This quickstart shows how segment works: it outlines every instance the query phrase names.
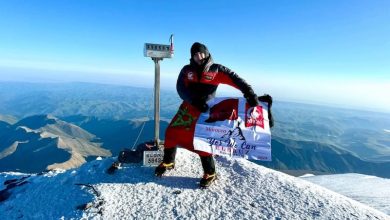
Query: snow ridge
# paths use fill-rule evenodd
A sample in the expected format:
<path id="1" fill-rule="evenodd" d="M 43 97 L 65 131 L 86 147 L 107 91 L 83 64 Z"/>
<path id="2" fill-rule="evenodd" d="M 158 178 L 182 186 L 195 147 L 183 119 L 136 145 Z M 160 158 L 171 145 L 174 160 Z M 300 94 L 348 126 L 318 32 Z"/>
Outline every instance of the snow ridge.
<path id="1" fill-rule="evenodd" d="M 119 170 L 113 175 L 107 175 L 104 170 L 112 163 L 113 158 L 93 161 L 84 165 L 80 168 L 63 172 L 52 172 L 42 175 L 36 175 L 28 178 L 29 183 L 14 189 L 10 198 L 4 202 L 0 202 L 0 212 L 4 219 L 13 219 L 21 216 L 29 218 L 54 218 L 119 219 L 389 219 L 390 217 L 383 213 L 355 201 L 303 180 L 263 167 L 242 159 L 233 159 L 222 157 L 215 158 L 219 177 L 215 184 L 208 189 L 203 190 L 198 188 L 197 184 L 203 173 L 198 155 L 179 148 L 175 168 L 162 178 L 153 177 L 154 167 L 143 167 L 137 164 L 128 165 Z M 16 177 L 14 173 L 2 173 L 0 177 L 0 181 Z M 76 210 L 76 207 L 89 202 L 89 208 L 84 211 Z M 90 184 L 96 191 L 89 187 L 76 184 Z"/>

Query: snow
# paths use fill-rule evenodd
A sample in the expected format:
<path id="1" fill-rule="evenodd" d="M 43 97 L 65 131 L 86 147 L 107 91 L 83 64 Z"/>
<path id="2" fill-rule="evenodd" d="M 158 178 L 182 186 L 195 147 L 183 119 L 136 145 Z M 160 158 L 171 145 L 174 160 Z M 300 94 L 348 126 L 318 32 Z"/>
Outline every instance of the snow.
<path id="1" fill-rule="evenodd" d="M 17 130 L 21 129 L 28 133 L 40 133 L 38 131 L 31 129 L 25 126 L 19 126 L 15 129 Z"/>
<path id="2" fill-rule="evenodd" d="M 366 204 L 387 214 L 390 214 L 390 179 L 386 179 L 374 176 L 370 176 L 361 174 L 350 173 L 350 174 L 321 175 L 320 176 L 304 177 L 304 179 L 319 185 L 353 199 L 362 203 Z"/>
<path id="3" fill-rule="evenodd" d="M 303 175 L 299 177 L 303 178 L 308 177 L 312 177 L 316 175 L 312 174 L 308 174 L 310 173 L 306 174 Z"/>
<path id="4" fill-rule="evenodd" d="M 271 170 L 242 159 L 233 159 L 222 157 L 216 158 L 218 180 L 208 189 L 199 189 L 197 184 L 202 174 L 199 156 L 179 148 L 176 163 L 176 168 L 162 178 L 153 177 L 154 167 L 143 167 L 137 164 L 128 165 L 119 170 L 113 175 L 109 175 L 104 172 L 114 160 L 113 158 L 98 160 L 87 163 L 80 168 L 66 171 L 54 171 L 41 175 L 34 175 L 26 179 L 29 183 L 13 188 L 9 199 L 0 203 L 0 219 L 124 219 L 390 219 L 390 217 L 383 213 L 353 200 L 301 179 Z M 9 173 L 1 173 L 0 178 L 0 183 L 13 178 L 19 178 L 25 174 Z M 75 208 L 82 204 L 88 204 L 86 212 Z"/>

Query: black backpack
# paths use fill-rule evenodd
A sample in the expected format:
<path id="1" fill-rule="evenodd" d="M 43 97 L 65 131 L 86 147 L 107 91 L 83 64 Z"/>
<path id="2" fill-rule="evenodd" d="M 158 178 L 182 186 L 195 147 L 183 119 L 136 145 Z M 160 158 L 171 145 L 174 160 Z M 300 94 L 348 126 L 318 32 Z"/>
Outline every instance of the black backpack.
<path id="1" fill-rule="evenodd" d="M 143 152 L 146 151 L 153 151 L 158 150 L 158 147 L 153 144 L 155 143 L 151 142 L 145 142 L 140 144 L 135 148 L 137 149 L 130 149 L 126 148 L 119 153 L 118 157 L 118 161 L 121 163 L 138 163 L 142 162 L 143 158 Z"/>

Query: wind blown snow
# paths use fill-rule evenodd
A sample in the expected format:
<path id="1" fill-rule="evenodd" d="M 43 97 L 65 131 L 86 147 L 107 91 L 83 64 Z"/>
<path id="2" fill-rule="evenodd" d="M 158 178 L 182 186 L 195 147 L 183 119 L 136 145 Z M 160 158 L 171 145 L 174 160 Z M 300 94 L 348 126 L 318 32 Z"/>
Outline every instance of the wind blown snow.
<path id="1" fill-rule="evenodd" d="M 138 164 L 131 164 L 120 169 L 113 175 L 109 175 L 104 172 L 114 160 L 113 158 L 89 162 L 78 169 L 59 172 L 51 172 L 41 175 L 35 175 L 26 178 L 28 183 L 14 188 L 10 191 L 11 195 L 8 199 L 0 203 L 0 219 L 13 219 L 22 218 L 57 219 L 61 218 L 70 219 L 390 219 L 386 214 L 326 189 L 295 177 L 271 170 L 242 159 L 233 159 L 222 157 L 216 157 L 218 178 L 214 185 L 207 189 L 198 189 L 198 182 L 203 173 L 198 155 L 179 148 L 176 163 L 176 168 L 161 178 L 153 177 L 154 167 L 143 167 Z M 1 182 L 15 178 L 19 178 L 26 174 L 2 173 L 0 177 Z M 75 209 L 77 206 L 86 209 L 84 210 Z"/>
<path id="2" fill-rule="evenodd" d="M 313 176 L 300 176 L 304 179 L 346 196 L 381 211 L 387 214 L 390 214 L 390 179 L 381 178 L 379 177 L 360 174 L 352 173 L 347 174 L 339 174 L 327 175 Z"/>

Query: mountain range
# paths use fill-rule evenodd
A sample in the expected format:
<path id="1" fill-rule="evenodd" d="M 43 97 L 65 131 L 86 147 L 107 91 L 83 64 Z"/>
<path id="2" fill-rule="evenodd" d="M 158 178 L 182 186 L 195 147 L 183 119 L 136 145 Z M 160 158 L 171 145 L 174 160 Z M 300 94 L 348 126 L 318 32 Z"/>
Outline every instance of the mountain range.
<path id="1" fill-rule="evenodd" d="M 302 175 L 308 173 L 318 174 L 343 173 L 357 173 L 373 175 L 381 177 L 390 178 L 390 162 L 380 161 L 374 161 L 364 160 L 352 153 L 336 146 L 331 146 L 316 142 L 310 141 L 302 141 L 283 139 L 279 137 L 273 137 L 271 145 L 272 147 L 272 162 L 256 161 L 253 162 L 261 165 L 288 173 L 295 176 Z"/>
<path id="2" fill-rule="evenodd" d="M 292 140 L 319 143 L 325 145 L 330 148 L 336 148 L 345 150 L 352 154 L 365 160 L 374 161 L 390 161 L 390 136 L 387 131 L 390 127 L 390 114 L 366 111 L 363 109 L 343 109 L 334 107 L 314 105 L 283 102 L 275 102 L 273 109 L 277 125 L 273 128 L 272 132 L 273 138 L 277 138 L 289 146 L 284 140 L 288 141 Z"/>
<path id="3" fill-rule="evenodd" d="M 63 117 L 61 119 L 67 122 L 75 125 L 95 135 L 102 143 L 102 147 L 110 150 L 113 155 L 118 155 L 119 152 L 124 149 L 135 149 L 137 145 L 147 141 L 150 141 L 154 139 L 154 120 L 142 119 L 127 120 L 111 119 L 103 119 L 93 116 L 91 117 L 79 115 Z M 162 120 L 160 123 L 160 138 L 164 140 L 165 131 L 168 126 L 168 122 Z"/>
<path id="4" fill-rule="evenodd" d="M 151 117 L 153 113 L 153 89 L 124 86 L 87 83 L 33 83 L 11 82 L 0 82 L 0 114 L 7 115 L 11 115 L 19 119 L 33 115 L 51 114 L 57 117 L 63 117 L 75 115 L 80 115 L 93 116 L 105 119 L 130 119 Z M 171 118 L 176 110 L 180 103 L 176 92 L 163 90 L 161 93 L 161 103 L 160 112 L 161 118 Z"/>
<path id="5" fill-rule="evenodd" d="M 4 122 L 0 123 L 0 172 L 7 171 L 39 172 L 56 168 L 67 169 L 78 167 L 87 161 L 88 157 L 106 156 L 111 156 L 110 151 L 102 148 L 100 143 L 95 142 L 96 136 L 72 124 L 63 121 L 49 115 L 38 115 L 25 118 L 12 125 Z"/>
<path id="6" fill-rule="evenodd" d="M 0 114 L 7 115 L 0 117 L 0 131 L 3 135 L 1 140 L 8 138 L 8 142 L 1 143 L 1 151 L 13 149 L 12 144 L 20 146 L 26 145 L 27 138 L 11 138 L 6 136 L 15 136 L 14 132 L 19 132 L 17 136 L 25 137 L 27 133 L 30 138 L 29 143 L 47 146 L 50 141 L 35 134 L 44 132 L 39 130 L 40 126 L 50 128 L 44 124 L 51 121 L 48 119 L 29 122 L 25 117 L 56 117 L 55 121 L 61 121 L 70 127 L 90 133 L 82 137 L 76 137 L 89 145 L 101 147 L 115 156 L 124 148 L 132 148 L 141 143 L 153 139 L 154 131 L 154 122 L 150 118 L 151 113 L 150 108 L 152 90 L 131 87 L 84 83 L 54 84 L 10 83 L 1 82 L 0 87 Z M 255 162 L 265 166 L 284 171 L 291 174 L 298 175 L 309 172 L 314 173 L 335 173 L 356 172 L 389 178 L 390 146 L 390 115 L 385 113 L 370 112 L 363 109 L 356 110 L 304 104 L 275 101 L 273 105 L 273 113 L 275 120 L 275 126 L 272 130 L 272 162 Z M 175 113 L 181 101 L 173 91 L 162 91 L 161 101 L 162 119 L 160 127 L 160 137 L 164 138 L 164 133 L 170 119 Z M 65 155 L 62 148 L 54 147 L 56 155 Z M 55 158 L 62 158 L 54 163 L 64 163 L 65 156 L 55 156 Z M 63 137 L 72 137 L 73 134 L 65 129 Z M 41 169 L 45 170 L 50 163 L 46 163 Z M 87 161 L 89 154 L 85 154 Z M 0 163 L 4 163 L 4 156 Z M 15 124 L 16 119 L 21 120 Z"/>

